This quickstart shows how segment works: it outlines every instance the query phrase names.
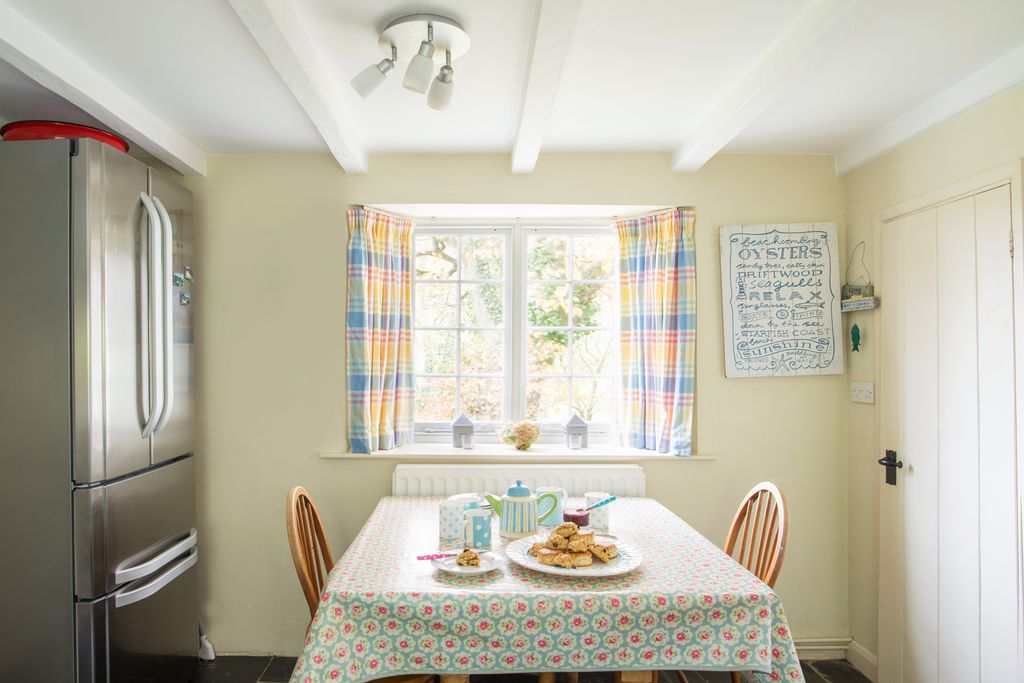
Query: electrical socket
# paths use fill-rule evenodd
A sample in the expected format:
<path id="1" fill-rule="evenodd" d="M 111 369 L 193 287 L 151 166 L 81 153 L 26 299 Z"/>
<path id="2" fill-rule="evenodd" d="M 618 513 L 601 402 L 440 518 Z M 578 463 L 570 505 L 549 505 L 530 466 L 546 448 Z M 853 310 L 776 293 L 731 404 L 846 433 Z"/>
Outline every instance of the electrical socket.
<path id="1" fill-rule="evenodd" d="M 874 403 L 874 382 L 849 382 L 850 401 L 854 402 L 872 404 Z"/>

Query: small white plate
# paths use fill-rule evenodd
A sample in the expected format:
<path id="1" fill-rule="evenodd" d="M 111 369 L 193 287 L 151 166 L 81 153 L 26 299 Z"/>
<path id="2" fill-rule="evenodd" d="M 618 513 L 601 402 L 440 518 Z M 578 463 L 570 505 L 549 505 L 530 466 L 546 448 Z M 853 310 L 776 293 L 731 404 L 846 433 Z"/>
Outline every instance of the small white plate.
<path id="1" fill-rule="evenodd" d="M 489 551 L 478 552 L 480 559 L 480 567 L 461 566 L 456 563 L 457 557 L 450 557 L 431 560 L 432 565 L 436 568 L 443 571 L 455 574 L 470 575 L 482 574 L 496 569 L 502 566 L 505 561 L 504 557 L 496 553 Z"/>
<path id="2" fill-rule="evenodd" d="M 465 493 L 461 494 L 456 494 L 448 497 L 447 500 L 462 500 L 468 502 L 474 500 L 482 499 L 482 494 L 474 493 Z"/>

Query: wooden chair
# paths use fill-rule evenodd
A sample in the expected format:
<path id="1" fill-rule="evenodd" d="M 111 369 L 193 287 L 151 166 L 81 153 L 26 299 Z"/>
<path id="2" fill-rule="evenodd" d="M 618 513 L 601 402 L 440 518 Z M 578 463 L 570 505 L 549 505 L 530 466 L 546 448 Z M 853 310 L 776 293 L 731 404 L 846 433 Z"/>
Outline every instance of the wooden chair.
<path id="1" fill-rule="evenodd" d="M 782 492 L 771 482 L 761 482 L 753 487 L 745 496 L 733 518 L 723 550 L 770 587 L 774 587 L 782 566 L 788 539 L 789 523 L 787 502 Z M 731 672 L 732 683 L 741 683 L 741 677 L 739 672 Z M 688 683 L 685 675 L 679 670 L 678 674 L 682 683 Z"/>
<path id="2" fill-rule="evenodd" d="M 290 550 L 298 579 L 310 611 L 310 619 L 314 616 L 318 607 L 325 580 L 334 562 L 318 512 L 306 489 L 297 485 L 288 494 L 286 500 L 286 525 Z"/>
<path id="3" fill-rule="evenodd" d="M 329 548 L 324 529 L 317 510 L 307 491 L 302 486 L 296 486 L 286 496 L 286 525 L 290 550 L 298 578 L 309 607 L 311 620 L 316 613 L 326 578 L 334 565 L 333 557 Z M 433 680 L 433 676 L 428 674 L 419 675 L 402 675 L 376 679 L 381 683 L 428 683 Z"/>
<path id="4" fill-rule="evenodd" d="M 773 588 L 781 569 L 787 544 L 789 527 L 788 508 L 785 495 L 771 482 L 763 482 L 754 486 L 746 495 L 731 523 L 724 550 L 768 586 Z"/>

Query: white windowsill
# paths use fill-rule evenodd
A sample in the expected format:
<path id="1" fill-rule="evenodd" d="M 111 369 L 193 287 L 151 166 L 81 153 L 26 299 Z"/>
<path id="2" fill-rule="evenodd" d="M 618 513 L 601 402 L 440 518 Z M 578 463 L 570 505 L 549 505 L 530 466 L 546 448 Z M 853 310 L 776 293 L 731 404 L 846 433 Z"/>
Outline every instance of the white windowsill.
<path id="1" fill-rule="evenodd" d="M 647 450 L 600 444 L 584 449 L 573 450 L 561 444 L 541 443 L 533 445 L 528 451 L 521 452 L 506 444 L 492 443 L 480 444 L 469 450 L 456 448 L 446 443 L 418 443 L 369 454 L 329 451 L 319 452 L 320 458 L 342 460 L 398 460 L 457 461 L 504 460 L 518 462 L 600 462 L 676 461 L 704 462 L 717 460 L 716 456 L 702 455 L 678 456 Z"/>

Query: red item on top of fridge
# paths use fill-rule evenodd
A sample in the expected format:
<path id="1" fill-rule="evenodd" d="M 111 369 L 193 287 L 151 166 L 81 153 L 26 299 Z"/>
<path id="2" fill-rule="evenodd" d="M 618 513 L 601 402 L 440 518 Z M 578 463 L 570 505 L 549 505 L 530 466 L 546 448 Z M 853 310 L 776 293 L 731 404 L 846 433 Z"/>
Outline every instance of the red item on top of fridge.
<path id="1" fill-rule="evenodd" d="M 130 146 L 125 140 L 111 133 L 92 127 L 61 122 L 34 120 L 27 120 L 9 123 L 0 128 L 0 137 L 5 141 L 57 139 L 91 138 L 111 146 L 126 154 Z"/>

